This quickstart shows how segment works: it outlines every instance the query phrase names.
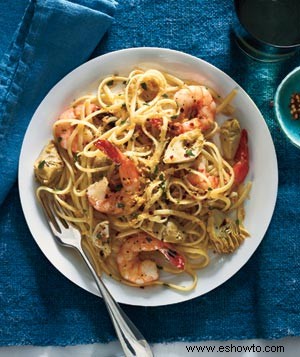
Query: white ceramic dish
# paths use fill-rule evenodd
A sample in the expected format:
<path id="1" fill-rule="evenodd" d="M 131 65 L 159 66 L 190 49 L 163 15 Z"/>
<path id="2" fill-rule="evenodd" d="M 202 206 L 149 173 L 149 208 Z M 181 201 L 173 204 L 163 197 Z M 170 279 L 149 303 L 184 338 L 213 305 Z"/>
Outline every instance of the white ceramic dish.
<path id="1" fill-rule="evenodd" d="M 119 302 L 132 305 L 153 306 L 172 304 L 195 298 L 210 291 L 223 283 L 236 273 L 248 260 L 257 248 L 265 234 L 271 219 L 275 205 L 278 179 L 277 162 L 274 147 L 270 134 L 263 118 L 254 103 L 241 87 L 227 75 L 217 68 L 202 60 L 186 54 L 172 50 L 155 48 L 136 48 L 113 52 L 94 59 L 82 65 L 66 76 L 49 92 L 36 111 L 27 130 L 22 147 L 19 166 L 19 187 L 22 206 L 29 229 L 40 248 L 53 265 L 64 275 L 79 286 L 93 293 L 99 295 L 93 280 L 81 259 L 70 249 L 60 247 L 55 242 L 51 234 L 35 195 L 36 184 L 33 173 L 33 164 L 45 144 L 51 137 L 51 130 L 52 124 L 62 110 L 75 98 L 88 91 L 95 90 L 99 81 L 105 76 L 113 73 L 126 74 L 135 67 L 154 68 L 164 70 L 183 79 L 189 79 L 209 85 L 224 96 L 234 88 L 239 89 L 233 103 L 236 107 L 236 117 L 240 120 L 242 127 L 246 128 L 249 136 L 250 158 L 250 170 L 247 179 L 253 181 L 250 200 L 246 202 L 246 217 L 245 224 L 252 236 L 233 254 L 220 257 L 214 257 L 208 267 L 198 272 L 199 280 L 197 288 L 193 291 L 186 293 L 181 293 L 165 287 L 152 287 L 144 289 L 139 289 L 125 286 L 107 277 L 103 278 L 112 294 Z"/>

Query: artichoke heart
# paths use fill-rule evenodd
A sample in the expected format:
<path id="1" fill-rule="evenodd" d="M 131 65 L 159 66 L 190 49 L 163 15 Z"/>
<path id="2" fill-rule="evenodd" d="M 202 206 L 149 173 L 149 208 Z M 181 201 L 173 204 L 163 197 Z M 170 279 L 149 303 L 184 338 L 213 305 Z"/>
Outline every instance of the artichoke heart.
<path id="1" fill-rule="evenodd" d="M 178 224 L 172 219 L 168 219 L 167 223 L 152 222 L 141 227 L 145 232 L 150 234 L 151 236 L 154 232 L 154 234 L 156 238 L 165 242 L 172 243 L 178 243 L 184 241 L 186 237 L 185 233 L 180 229 Z"/>
<path id="2" fill-rule="evenodd" d="M 208 219 L 207 232 L 208 230 L 210 241 L 218 254 L 224 253 L 228 254 L 234 252 L 241 244 L 245 238 L 249 236 L 245 229 L 241 229 L 239 222 L 234 220 L 227 216 L 222 212 L 218 210 L 213 210 L 210 215 Z"/>
<path id="3" fill-rule="evenodd" d="M 220 139 L 223 155 L 227 160 L 233 160 L 235 156 L 237 149 L 238 148 L 241 136 L 241 130 L 240 125 L 238 120 L 234 118 L 225 121 L 222 125 L 220 129 Z"/>
<path id="4" fill-rule="evenodd" d="M 34 172 L 37 179 L 41 184 L 45 185 L 50 186 L 56 182 L 60 177 L 64 167 L 64 163 L 60 156 L 54 143 L 51 140 L 43 149 L 41 153 L 37 159 L 34 164 Z"/>
<path id="5" fill-rule="evenodd" d="M 196 129 L 191 131 L 184 133 L 174 137 L 169 144 L 167 148 L 163 159 L 164 163 L 170 164 L 175 163 L 180 163 L 192 161 L 201 153 L 203 146 L 204 142 L 204 138 L 202 133 L 200 129 Z"/>

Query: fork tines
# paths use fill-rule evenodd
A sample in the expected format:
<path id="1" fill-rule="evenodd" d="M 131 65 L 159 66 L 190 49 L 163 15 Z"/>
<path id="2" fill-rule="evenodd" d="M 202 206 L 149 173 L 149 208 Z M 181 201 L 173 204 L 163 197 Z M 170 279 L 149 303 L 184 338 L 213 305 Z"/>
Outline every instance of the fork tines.
<path id="1" fill-rule="evenodd" d="M 46 216 L 50 225 L 50 226 L 53 231 L 53 227 L 58 233 L 62 233 L 62 230 L 60 226 L 59 221 L 65 228 L 69 228 L 69 226 L 67 222 L 61 217 L 60 216 L 58 212 L 63 213 L 62 209 L 56 201 L 49 193 L 46 192 L 40 195 L 40 200 Z"/>

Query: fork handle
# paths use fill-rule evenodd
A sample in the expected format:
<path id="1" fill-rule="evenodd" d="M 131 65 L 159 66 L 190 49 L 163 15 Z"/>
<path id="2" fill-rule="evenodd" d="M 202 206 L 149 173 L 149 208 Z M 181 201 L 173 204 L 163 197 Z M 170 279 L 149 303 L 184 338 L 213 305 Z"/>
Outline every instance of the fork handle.
<path id="1" fill-rule="evenodd" d="M 153 356 L 149 345 L 143 336 L 137 328 L 125 313 L 114 299 L 102 281 L 98 276 L 88 258 L 82 248 L 76 247 L 87 265 L 95 280 L 97 286 L 105 303 L 109 313 L 115 329 L 117 335 L 121 344 L 126 357 L 131 357 L 135 356 L 142 357 L 149 357 Z"/>

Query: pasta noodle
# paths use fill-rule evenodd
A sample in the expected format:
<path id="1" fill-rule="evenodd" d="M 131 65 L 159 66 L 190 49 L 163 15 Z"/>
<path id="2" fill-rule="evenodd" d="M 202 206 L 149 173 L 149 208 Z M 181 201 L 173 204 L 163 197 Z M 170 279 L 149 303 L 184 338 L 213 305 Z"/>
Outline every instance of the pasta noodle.
<path id="1" fill-rule="evenodd" d="M 127 76 L 112 75 L 103 79 L 99 85 L 96 93 L 87 94 L 75 100 L 67 110 L 62 113 L 53 125 L 53 139 L 35 163 L 35 174 L 40 183 L 37 192 L 38 198 L 47 192 L 62 209 L 56 213 L 78 228 L 83 238 L 84 244 L 99 274 L 103 272 L 123 283 L 134 286 L 162 285 L 183 291 L 193 290 L 197 283 L 197 270 L 209 265 L 211 253 L 224 254 L 234 252 L 249 234 L 243 224 L 245 216 L 243 205 L 249 195 L 251 184 L 243 182 L 248 170 L 249 164 L 246 132 L 240 128 L 237 119 L 230 119 L 221 127 L 215 119 L 217 114 L 232 115 L 234 108 L 231 103 L 236 93 L 235 89 L 223 99 L 213 90 L 200 84 L 195 85 L 169 74 L 153 69 L 145 70 L 135 69 Z M 168 277 L 186 273 L 192 278 L 189 285 L 176 284 L 173 278 L 168 281 L 160 277 L 163 270 Z M 223 155 L 227 151 L 230 155 Z"/>

